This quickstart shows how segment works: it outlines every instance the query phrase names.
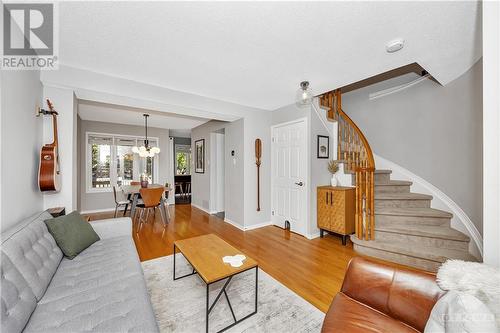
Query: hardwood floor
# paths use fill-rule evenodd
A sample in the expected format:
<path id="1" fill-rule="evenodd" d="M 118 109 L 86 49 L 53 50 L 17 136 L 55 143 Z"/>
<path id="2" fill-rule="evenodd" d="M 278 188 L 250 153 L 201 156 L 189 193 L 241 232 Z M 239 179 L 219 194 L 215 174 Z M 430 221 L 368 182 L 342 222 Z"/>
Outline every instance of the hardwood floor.
<path id="1" fill-rule="evenodd" d="M 216 217 L 208 214 L 190 205 L 170 205 L 171 221 L 165 228 L 161 221 L 160 214 L 157 213 L 155 219 L 151 218 L 148 224 L 144 224 L 138 233 L 134 232 L 134 239 L 141 261 L 145 261 L 155 258 L 173 254 L 173 241 L 210 233 L 218 235 L 229 243 L 257 261 L 260 268 L 269 274 L 322 311 L 326 312 L 335 294 L 340 290 L 346 268 L 350 259 L 357 255 L 352 248 L 352 242 L 348 242 L 347 246 L 342 246 L 341 238 L 329 235 L 311 240 L 274 226 L 270 226 L 244 232 Z M 91 220 L 113 217 L 113 212 L 108 213 L 89 214 Z"/>

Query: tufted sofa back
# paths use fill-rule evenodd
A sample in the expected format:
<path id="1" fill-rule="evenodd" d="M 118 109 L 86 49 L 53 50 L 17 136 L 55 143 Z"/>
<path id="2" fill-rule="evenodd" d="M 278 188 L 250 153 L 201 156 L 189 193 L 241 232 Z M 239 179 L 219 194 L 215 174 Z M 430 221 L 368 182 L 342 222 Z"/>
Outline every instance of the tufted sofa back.
<path id="1" fill-rule="evenodd" d="M 1 282 L 2 293 L 1 298 L 1 316 L 2 320 L 1 327 L 3 332 L 12 332 L 21 331 L 26 324 L 37 303 L 43 296 L 50 282 L 58 267 L 63 255 L 43 221 L 52 217 L 47 211 L 34 215 L 1 234 L 1 252 L 2 257 L 1 266 L 2 275 Z"/>

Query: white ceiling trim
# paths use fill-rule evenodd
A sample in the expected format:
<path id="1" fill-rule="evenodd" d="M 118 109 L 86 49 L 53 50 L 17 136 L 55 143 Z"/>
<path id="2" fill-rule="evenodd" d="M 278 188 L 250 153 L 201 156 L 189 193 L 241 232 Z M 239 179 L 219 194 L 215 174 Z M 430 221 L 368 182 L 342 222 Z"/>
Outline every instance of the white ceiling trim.
<path id="1" fill-rule="evenodd" d="M 97 102 L 151 110 L 194 117 L 227 121 L 233 121 L 243 117 L 250 112 L 259 112 L 263 110 L 205 97 L 126 79 L 67 66 L 61 65 L 58 71 L 41 71 L 41 82 L 46 86 L 65 87 L 73 90 L 77 98 Z"/>
<path id="2" fill-rule="evenodd" d="M 157 128 L 183 130 L 189 132 L 191 129 L 201 125 L 208 121 L 208 119 L 184 116 L 142 109 L 85 101 L 80 100 L 78 106 L 78 114 L 82 120 L 86 120 L 129 125 L 144 126 L 144 122 L 143 113 L 151 114 L 148 120 L 148 126 Z"/>

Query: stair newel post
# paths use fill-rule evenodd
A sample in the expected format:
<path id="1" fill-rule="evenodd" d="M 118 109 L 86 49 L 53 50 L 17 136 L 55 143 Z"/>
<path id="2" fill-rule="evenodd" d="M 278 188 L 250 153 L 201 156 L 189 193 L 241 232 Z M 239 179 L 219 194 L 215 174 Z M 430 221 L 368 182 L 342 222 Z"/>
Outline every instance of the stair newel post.
<path id="1" fill-rule="evenodd" d="M 372 241 L 375 237 L 375 232 L 374 211 L 375 211 L 374 204 L 374 170 L 372 170 L 374 169 L 370 170 L 370 178 L 371 182 L 370 187 L 370 238 Z"/>
<path id="2" fill-rule="evenodd" d="M 359 187 L 360 181 L 360 174 L 359 170 L 356 169 L 355 176 L 355 183 L 356 187 L 355 196 L 356 197 L 355 204 L 355 223 L 356 237 L 359 239 L 361 237 L 360 218 L 360 185 Z"/>
<path id="3" fill-rule="evenodd" d="M 366 175 L 366 179 L 367 179 L 365 187 L 366 193 L 366 210 L 365 214 L 366 220 L 366 231 L 365 240 L 369 240 L 371 236 L 371 227 L 370 222 L 371 206 L 370 208 L 371 200 L 371 195 L 370 197 L 371 192 L 370 188 L 371 180 L 370 174 L 369 169 L 365 170 Z"/>
<path id="4" fill-rule="evenodd" d="M 340 160 L 341 158 L 341 120 L 339 116 L 337 124 L 337 159 Z"/>

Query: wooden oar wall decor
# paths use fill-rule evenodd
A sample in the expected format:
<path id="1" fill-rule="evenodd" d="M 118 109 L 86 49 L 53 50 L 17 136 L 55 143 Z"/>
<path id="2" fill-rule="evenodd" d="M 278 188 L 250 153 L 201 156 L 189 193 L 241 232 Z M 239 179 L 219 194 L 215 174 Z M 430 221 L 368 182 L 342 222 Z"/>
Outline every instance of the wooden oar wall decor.
<path id="1" fill-rule="evenodd" d="M 262 151 L 262 144 L 261 139 L 257 138 L 255 141 L 255 152 L 257 171 L 257 211 L 260 211 L 260 170 Z"/>

